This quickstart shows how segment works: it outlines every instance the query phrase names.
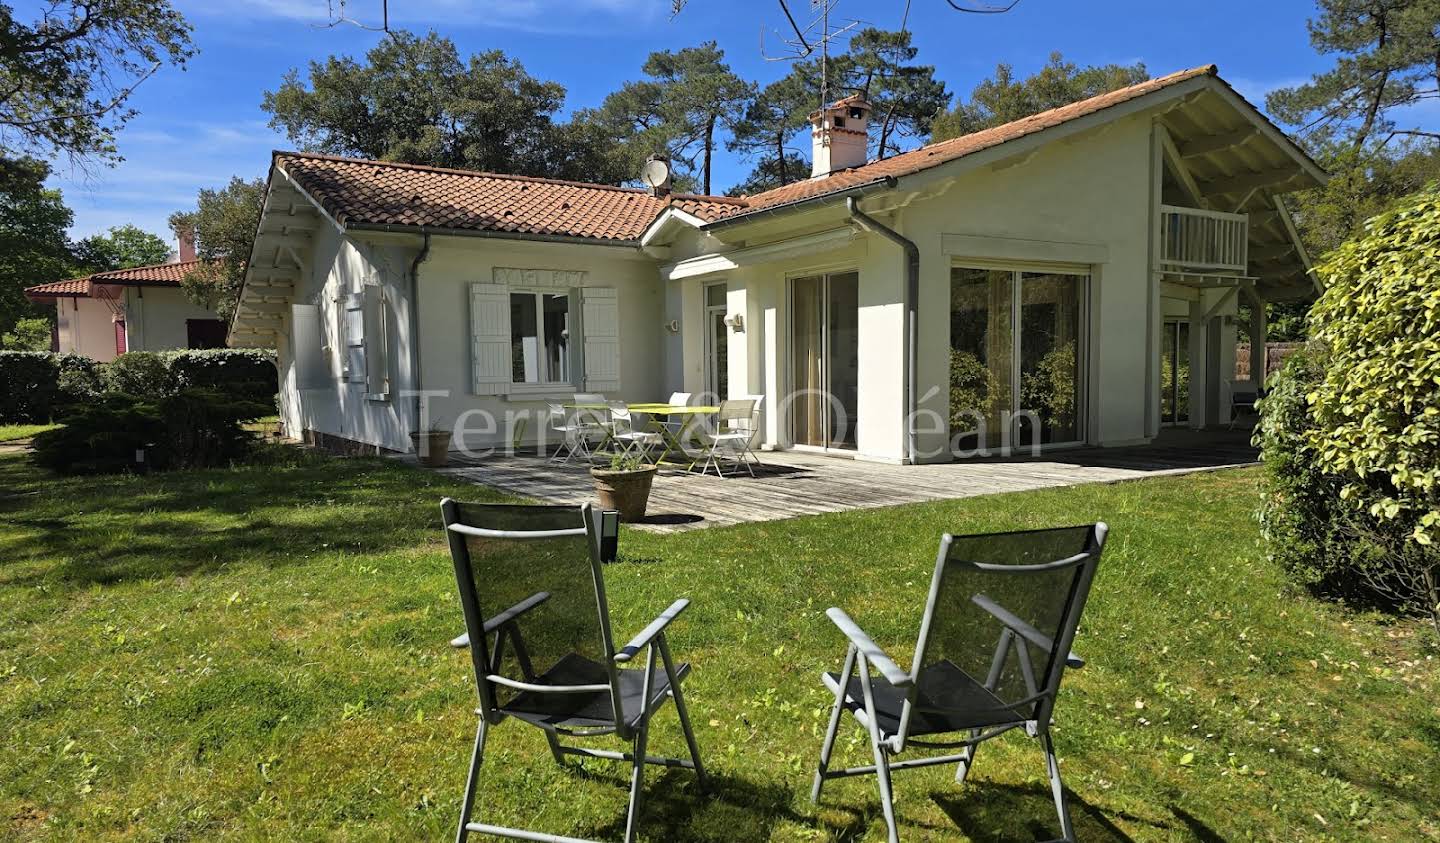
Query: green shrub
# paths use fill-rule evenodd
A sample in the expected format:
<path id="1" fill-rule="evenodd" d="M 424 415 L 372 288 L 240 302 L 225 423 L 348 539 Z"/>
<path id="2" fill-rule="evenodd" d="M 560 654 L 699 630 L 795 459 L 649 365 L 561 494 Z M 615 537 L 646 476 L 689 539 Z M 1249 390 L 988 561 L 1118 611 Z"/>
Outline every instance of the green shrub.
<path id="1" fill-rule="evenodd" d="M 55 401 L 55 412 L 63 413 L 69 407 L 92 400 L 103 392 L 100 364 L 90 358 L 70 353 L 57 356 L 55 360 L 57 365 L 57 393 Z"/>
<path id="2" fill-rule="evenodd" d="M 257 349 L 215 349 L 169 352 L 168 357 L 172 381 L 176 389 L 202 388 L 219 390 L 235 396 L 260 401 L 271 401 L 278 391 L 278 376 L 273 352 Z"/>
<path id="3" fill-rule="evenodd" d="M 154 399 L 123 393 L 107 393 L 79 407 L 65 418 L 66 426 L 35 436 L 33 457 L 37 464 L 64 473 L 103 473 L 133 470 L 166 470 L 223 465 L 245 458 L 256 440 L 241 425 L 267 414 L 270 408 L 264 403 L 240 399 L 212 390 L 192 389 Z M 136 458 L 143 451 L 143 461 Z"/>
<path id="4" fill-rule="evenodd" d="M 0 423 L 45 423 L 50 421 L 56 395 L 57 367 L 55 355 L 45 352 L 0 351 Z"/>
<path id="5" fill-rule="evenodd" d="M 173 382 L 171 378 L 168 359 L 160 352 L 134 351 L 119 355 L 112 361 L 101 366 L 101 375 L 104 388 L 106 392 L 118 392 L 141 397 L 159 397 L 173 393 Z"/>
<path id="6" fill-rule="evenodd" d="M 1367 223 L 1364 235 L 1341 246 L 1319 268 L 1326 290 L 1311 313 L 1311 334 L 1320 350 L 1307 351 L 1304 361 L 1287 364 L 1261 406 L 1261 424 L 1256 436 L 1267 465 L 1268 486 L 1263 516 L 1272 554 L 1321 591 L 1371 597 L 1401 608 L 1429 611 L 1440 628 L 1440 192 L 1431 187 Z"/>

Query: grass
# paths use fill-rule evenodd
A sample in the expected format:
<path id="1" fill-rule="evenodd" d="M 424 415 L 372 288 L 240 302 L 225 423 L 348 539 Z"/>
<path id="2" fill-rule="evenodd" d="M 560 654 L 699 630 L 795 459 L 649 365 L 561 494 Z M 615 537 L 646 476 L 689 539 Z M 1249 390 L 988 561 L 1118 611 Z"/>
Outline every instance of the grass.
<path id="1" fill-rule="evenodd" d="M 0 443 L 30 438 L 39 433 L 56 428 L 58 424 L 0 424 Z"/>
<path id="2" fill-rule="evenodd" d="M 1258 474 L 1245 470 L 847 513 L 666 536 L 627 531 L 621 561 L 606 570 L 617 636 L 628 637 L 678 595 L 695 601 L 672 631 L 676 656 L 696 665 L 686 691 L 718 793 L 705 797 L 683 770 L 651 773 L 642 826 L 648 840 L 883 840 L 884 830 L 871 780 L 832 781 L 818 810 L 807 798 L 828 701 L 817 675 L 839 663 L 844 643 L 822 612 L 840 604 L 906 664 L 939 534 L 1107 520 L 1113 531 L 1076 649 L 1090 664 L 1067 677 L 1054 728 L 1080 840 L 1440 839 L 1440 714 L 1436 636 L 1422 624 L 1350 613 L 1292 592 L 1259 551 L 1252 516 Z M 0 456 L 0 695 L 7 749 L 0 753 L 0 839 L 443 839 L 452 829 L 475 722 L 468 662 L 444 645 L 461 625 L 435 504 L 444 493 L 483 500 L 486 491 L 375 459 L 334 460 L 287 453 L 254 468 L 134 478 L 53 479 L 16 456 Z M 902 772 L 895 778 L 904 840 L 1026 840 L 1057 833 L 1035 742 L 1015 733 L 985 747 L 970 782 L 958 788 L 948 767 Z M 582 772 L 557 769 L 538 733 L 507 722 L 493 734 L 479 808 L 486 820 L 611 840 L 623 830 L 625 772 L 612 762 L 586 761 Z M 652 751 L 683 753 L 672 711 L 659 716 Z M 864 763 L 860 730 L 845 726 L 838 763 Z"/>

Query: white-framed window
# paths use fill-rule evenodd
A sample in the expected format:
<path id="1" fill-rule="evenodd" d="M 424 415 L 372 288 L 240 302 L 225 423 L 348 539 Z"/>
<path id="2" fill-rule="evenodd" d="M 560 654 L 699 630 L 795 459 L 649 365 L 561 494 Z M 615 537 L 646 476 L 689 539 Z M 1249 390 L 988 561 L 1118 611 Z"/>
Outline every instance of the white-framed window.
<path id="1" fill-rule="evenodd" d="M 577 287 L 473 282 L 470 286 L 470 310 L 472 389 L 476 395 L 531 396 L 579 391 L 612 392 L 620 389 L 618 293 L 614 287 L 590 286 Z"/>
<path id="2" fill-rule="evenodd" d="M 572 317 L 570 304 L 573 298 L 568 290 L 562 292 L 522 290 L 509 292 L 511 348 L 511 381 L 518 384 L 571 384 L 572 352 L 570 342 Z"/>

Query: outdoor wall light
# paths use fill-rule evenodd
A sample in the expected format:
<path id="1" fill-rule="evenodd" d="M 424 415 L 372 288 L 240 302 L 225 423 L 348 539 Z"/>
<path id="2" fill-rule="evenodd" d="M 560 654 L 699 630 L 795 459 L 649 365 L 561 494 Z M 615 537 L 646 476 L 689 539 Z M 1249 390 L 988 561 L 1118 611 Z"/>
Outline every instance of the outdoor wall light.
<path id="1" fill-rule="evenodd" d="M 680 331 L 680 325 L 679 320 L 671 320 L 666 322 L 664 326 L 667 331 L 672 334 L 678 334 Z"/>
<path id="2" fill-rule="evenodd" d="M 744 333 L 744 322 L 742 314 L 734 314 L 725 317 L 724 322 L 729 327 L 736 333 Z"/>

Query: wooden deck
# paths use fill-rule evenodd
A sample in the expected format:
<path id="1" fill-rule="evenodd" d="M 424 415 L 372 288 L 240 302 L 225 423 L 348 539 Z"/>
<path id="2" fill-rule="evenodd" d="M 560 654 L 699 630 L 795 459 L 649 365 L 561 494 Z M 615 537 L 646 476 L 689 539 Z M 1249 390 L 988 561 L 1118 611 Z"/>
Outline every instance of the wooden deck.
<path id="1" fill-rule="evenodd" d="M 646 518 L 637 528 L 667 532 L 865 508 L 1184 473 L 1250 464 L 1258 458 L 1248 441 L 1248 433 L 1172 431 L 1150 445 L 1124 448 L 1087 448 L 1052 453 L 1036 458 L 990 459 L 928 465 L 900 466 L 793 451 L 760 453 L 764 465 L 755 478 L 700 476 L 676 470 L 662 470 L 655 480 Z M 587 466 L 574 462 L 563 467 L 536 455 L 499 455 L 467 460 L 455 456 L 442 473 L 545 502 L 579 503 L 595 498 Z"/>

